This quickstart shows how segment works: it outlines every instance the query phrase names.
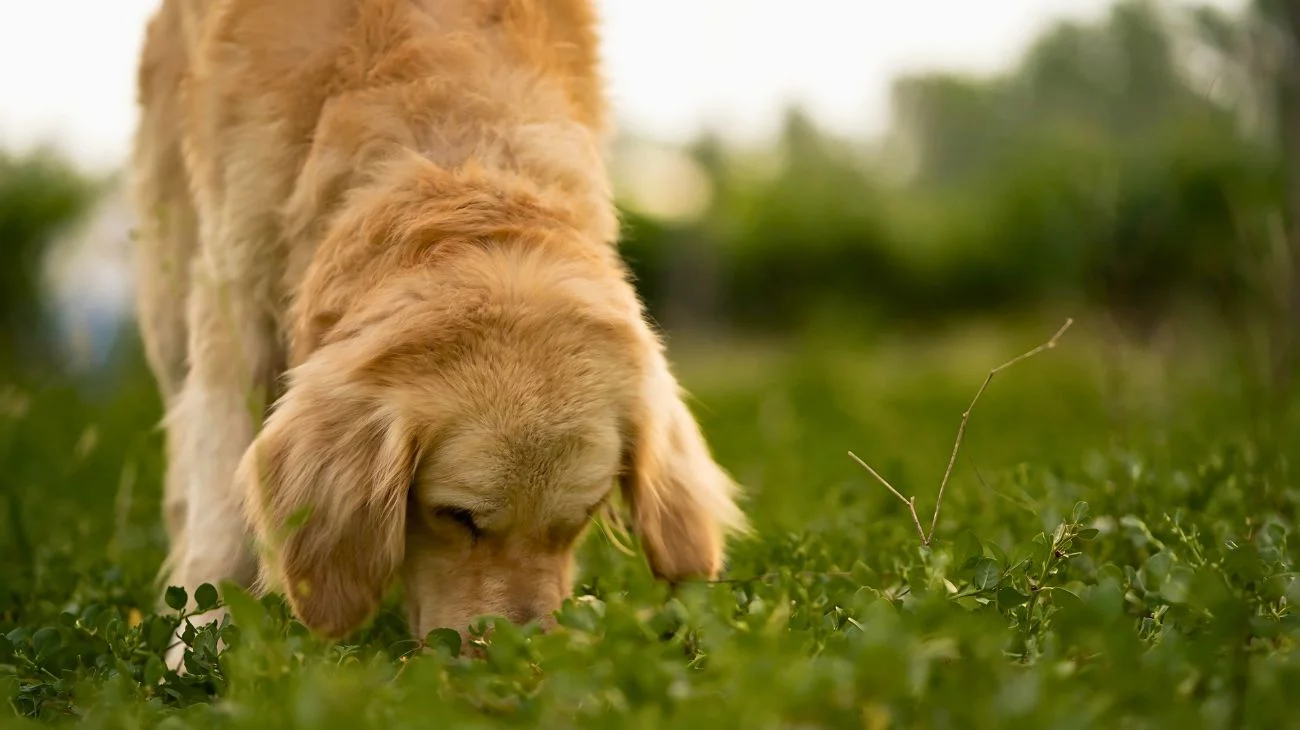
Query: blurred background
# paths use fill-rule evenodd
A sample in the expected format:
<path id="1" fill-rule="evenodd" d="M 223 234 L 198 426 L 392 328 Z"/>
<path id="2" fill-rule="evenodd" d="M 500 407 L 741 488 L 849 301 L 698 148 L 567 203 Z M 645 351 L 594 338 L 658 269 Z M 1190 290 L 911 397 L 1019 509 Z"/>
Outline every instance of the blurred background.
<path id="1" fill-rule="evenodd" d="M 1300 98 L 1293 9 L 1283 0 L 1181 2 L 1081 0 L 923 0 L 884 4 L 805 0 L 792 17 L 786 4 L 732 0 L 639 3 L 605 0 L 606 66 L 621 130 L 612 160 L 627 228 L 624 250 L 655 317 L 676 336 L 784 337 L 822 331 L 851 339 L 883 330 L 953 327 L 973 319 L 1072 313 L 1137 342 L 1160 345 L 1182 326 L 1229 335 L 1269 377 L 1285 381 L 1297 339 L 1298 196 L 1290 182 L 1300 170 Z M 130 217 L 119 186 L 134 121 L 133 74 L 140 36 L 155 0 L 54 0 L 6 4 L 0 11 L 0 339 L 5 366 L 47 376 L 55 371 L 103 382 L 136 356 L 131 318 Z"/>

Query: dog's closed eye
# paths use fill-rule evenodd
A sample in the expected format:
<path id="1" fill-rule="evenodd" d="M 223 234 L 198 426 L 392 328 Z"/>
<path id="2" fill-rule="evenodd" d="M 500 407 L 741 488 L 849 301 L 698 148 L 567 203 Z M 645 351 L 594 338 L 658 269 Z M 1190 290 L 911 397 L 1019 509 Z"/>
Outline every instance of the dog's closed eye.
<path id="1" fill-rule="evenodd" d="M 456 522 L 465 528 L 472 537 L 476 538 L 480 536 L 482 531 L 476 522 L 472 513 L 468 510 L 456 508 L 441 508 L 437 510 L 437 515 L 446 519 Z"/>

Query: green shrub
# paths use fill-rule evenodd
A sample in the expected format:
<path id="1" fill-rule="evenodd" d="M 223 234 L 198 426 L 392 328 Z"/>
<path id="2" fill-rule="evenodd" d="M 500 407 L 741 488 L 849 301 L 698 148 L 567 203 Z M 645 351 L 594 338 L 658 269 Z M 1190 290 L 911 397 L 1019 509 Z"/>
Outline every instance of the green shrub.
<path id="1" fill-rule="evenodd" d="M 0 154 L 0 370 L 25 354 L 26 358 L 47 356 L 44 339 L 46 319 L 41 302 L 41 271 L 47 247 L 56 233 L 84 212 L 93 195 L 92 187 L 58 156 L 41 151 L 22 156 Z"/>

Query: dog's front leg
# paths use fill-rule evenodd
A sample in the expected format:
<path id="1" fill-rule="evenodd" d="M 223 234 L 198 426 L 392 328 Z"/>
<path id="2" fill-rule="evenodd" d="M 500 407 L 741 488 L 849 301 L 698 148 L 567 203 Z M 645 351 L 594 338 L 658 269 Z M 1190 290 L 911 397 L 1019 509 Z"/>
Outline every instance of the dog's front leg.
<path id="1" fill-rule="evenodd" d="M 275 376 L 277 337 L 269 307 L 270 295 L 266 272 L 237 256 L 255 249 L 218 235 L 196 266 L 188 310 L 190 370 L 169 422 L 175 431 L 176 457 L 185 467 L 185 537 L 170 559 L 169 584 L 185 587 L 192 599 L 196 588 L 207 582 L 217 587 L 224 580 L 248 587 L 256 576 L 256 565 L 233 477 L 241 457 L 259 428 Z M 222 620 L 224 609 L 193 618 L 196 625 Z M 176 644 L 168 656 L 168 665 L 178 667 L 185 647 Z"/>

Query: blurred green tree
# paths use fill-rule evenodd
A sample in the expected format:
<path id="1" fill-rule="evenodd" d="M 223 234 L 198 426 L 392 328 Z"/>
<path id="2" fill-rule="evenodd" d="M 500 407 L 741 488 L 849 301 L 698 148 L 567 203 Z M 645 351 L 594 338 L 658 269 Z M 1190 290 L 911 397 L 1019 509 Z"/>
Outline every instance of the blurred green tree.
<path id="1" fill-rule="evenodd" d="M 62 159 L 50 152 L 42 150 L 23 155 L 0 154 L 0 367 L 9 368 L 20 362 L 43 362 L 50 354 L 46 337 L 46 318 L 41 299 L 41 270 L 48 244 L 62 227 L 72 223 L 93 198 L 94 187 Z"/>
<path id="2" fill-rule="evenodd" d="M 1237 313 L 1251 288 L 1245 278 L 1261 232 L 1258 223 L 1277 203 L 1276 170 L 1265 143 L 1242 132 L 1236 108 L 1203 86 L 1189 68 L 1188 36 L 1182 23 L 1149 0 L 1133 0 L 1115 5 L 1103 21 L 1092 24 L 1065 22 L 1045 32 L 1006 75 L 985 80 L 936 73 L 900 79 L 894 88 L 895 141 L 915 167 L 907 189 L 929 200 L 968 220 L 951 221 L 940 235 L 947 240 L 945 269 L 955 281 L 981 280 L 990 299 L 1024 302 L 1078 294 L 1104 306 L 1133 331 L 1146 335 L 1173 309 L 1194 300 Z M 1214 16 L 1220 36 L 1235 34 L 1242 20 L 1222 14 Z"/>
<path id="3" fill-rule="evenodd" d="M 1252 0 L 1239 15 L 1232 15 L 1215 6 L 1195 7 L 1190 18 L 1199 51 L 1210 60 L 1221 96 L 1236 115 L 1243 132 L 1260 141 L 1277 161 L 1279 174 L 1276 218 L 1282 222 L 1253 253 L 1253 262 L 1258 273 L 1254 280 L 1267 330 L 1272 378 L 1275 386 L 1290 386 L 1300 372 L 1300 6 L 1288 0 Z"/>

